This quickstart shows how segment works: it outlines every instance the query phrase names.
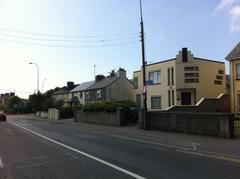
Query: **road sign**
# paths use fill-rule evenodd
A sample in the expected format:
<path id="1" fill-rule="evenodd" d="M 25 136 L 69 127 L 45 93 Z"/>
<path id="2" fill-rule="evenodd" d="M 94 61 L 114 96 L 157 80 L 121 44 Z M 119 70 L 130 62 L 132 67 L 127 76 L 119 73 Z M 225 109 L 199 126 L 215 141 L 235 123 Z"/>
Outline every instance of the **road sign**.
<path id="1" fill-rule="evenodd" d="M 153 81 L 151 80 L 147 80 L 146 83 L 146 85 L 150 85 L 149 86 L 153 84 Z"/>
<path id="2" fill-rule="evenodd" d="M 145 94 L 146 92 L 146 87 L 144 85 L 142 88 L 142 94 Z"/>

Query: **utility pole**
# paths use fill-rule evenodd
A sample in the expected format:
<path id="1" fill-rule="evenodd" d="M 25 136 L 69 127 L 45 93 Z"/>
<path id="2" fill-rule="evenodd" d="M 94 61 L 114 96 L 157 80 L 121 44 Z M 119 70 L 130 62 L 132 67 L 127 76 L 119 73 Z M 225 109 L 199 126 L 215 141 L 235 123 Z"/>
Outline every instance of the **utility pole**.
<path id="1" fill-rule="evenodd" d="M 143 22 L 142 7 L 142 1 L 140 0 L 140 7 L 141 23 L 140 21 L 141 29 L 141 37 L 142 53 L 142 67 L 143 83 L 142 91 L 143 101 L 142 112 L 143 112 L 142 116 L 144 124 L 144 129 L 148 130 L 147 115 L 147 99 L 146 82 L 146 76 L 145 67 L 146 63 L 145 58 L 145 50 L 144 33 L 144 26 Z"/>

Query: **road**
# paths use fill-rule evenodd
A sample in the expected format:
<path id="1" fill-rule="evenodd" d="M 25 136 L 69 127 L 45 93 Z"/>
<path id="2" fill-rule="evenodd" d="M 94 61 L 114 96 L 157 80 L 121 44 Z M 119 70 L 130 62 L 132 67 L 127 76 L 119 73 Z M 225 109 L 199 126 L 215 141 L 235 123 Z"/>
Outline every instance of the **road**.
<path id="1" fill-rule="evenodd" d="M 205 152 L 199 150 L 201 144 L 190 140 L 183 139 L 162 137 L 162 136 L 155 137 L 133 133 L 125 133 L 123 127 L 121 130 L 117 127 L 103 128 L 96 125 L 72 124 L 30 120 L 23 117 L 13 116 L 9 116 L 6 122 L 0 122 L 0 178 L 75 178 L 175 178 L 207 178 L 211 179 L 228 178 L 240 179 L 240 156 L 235 155 L 214 153 L 213 151 Z"/>

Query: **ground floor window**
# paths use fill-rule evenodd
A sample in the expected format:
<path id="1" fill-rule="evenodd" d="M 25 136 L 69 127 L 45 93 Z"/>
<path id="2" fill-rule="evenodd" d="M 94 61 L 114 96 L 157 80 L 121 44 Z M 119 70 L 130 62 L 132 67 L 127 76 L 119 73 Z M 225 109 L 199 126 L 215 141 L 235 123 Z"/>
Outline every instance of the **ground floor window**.
<path id="1" fill-rule="evenodd" d="M 136 106 L 139 108 L 141 108 L 141 95 L 136 95 Z"/>
<path id="2" fill-rule="evenodd" d="M 161 96 L 155 96 L 151 97 L 151 108 L 154 109 L 161 109 Z"/>

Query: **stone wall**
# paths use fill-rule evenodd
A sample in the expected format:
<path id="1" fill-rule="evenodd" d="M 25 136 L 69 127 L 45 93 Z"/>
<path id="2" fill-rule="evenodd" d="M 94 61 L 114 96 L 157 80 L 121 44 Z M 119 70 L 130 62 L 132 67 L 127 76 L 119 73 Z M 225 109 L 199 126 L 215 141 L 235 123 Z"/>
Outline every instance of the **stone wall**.
<path id="1" fill-rule="evenodd" d="M 124 110 L 120 109 L 118 109 L 117 112 L 98 112 L 88 111 L 84 112 L 79 110 L 75 112 L 75 122 L 83 122 L 92 123 L 108 125 L 117 126 L 122 126 L 124 125 L 125 115 L 126 115 Z"/>
<path id="2" fill-rule="evenodd" d="M 144 121 L 141 114 L 139 116 L 139 122 L 140 128 L 146 128 L 152 130 L 157 130 L 177 132 L 202 135 L 217 136 L 223 137 L 225 138 L 229 138 L 233 137 L 233 114 L 225 113 L 210 113 L 190 112 L 147 112 L 147 122 Z"/>

